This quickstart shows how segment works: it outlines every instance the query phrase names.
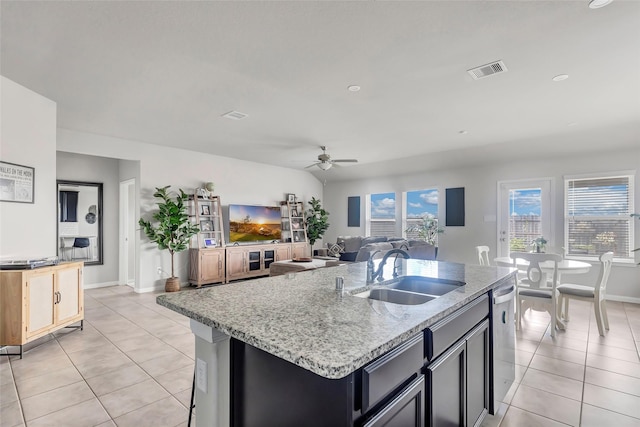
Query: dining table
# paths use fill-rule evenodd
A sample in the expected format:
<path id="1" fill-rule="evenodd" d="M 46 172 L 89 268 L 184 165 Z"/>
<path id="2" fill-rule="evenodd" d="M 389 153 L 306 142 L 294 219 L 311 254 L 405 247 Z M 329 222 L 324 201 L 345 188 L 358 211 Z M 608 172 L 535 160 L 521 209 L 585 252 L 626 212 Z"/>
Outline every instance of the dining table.
<path id="1" fill-rule="evenodd" d="M 582 261 L 568 259 L 564 259 L 558 263 L 558 275 L 559 273 L 558 282 L 562 274 L 581 274 L 588 273 L 592 266 L 590 263 Z M 498 257 L 494 259 L 496 265 L 500 266 L 513 267 L 513 260 L 509 257 Z M 525 270 L 528 266 L 528 261 L 518 258 L 516 260 L 516 269 Z M 549 261 L 540 263 L 540 267 L 544 270 L 553 270 L 553 262 Z"/>
<path id="2" fill-rule="evenodd" d="M 562 259 L 558 264 L 558 284 L 561 284 L 561 278 L 563 274 L 581 274 L 588 273 L 592 266 L 590 263 L 582 261 L 567 259 Z M 509 257 L 497 257 L 493 261 L 499 266 L 513 267 L 513 260 Z M 519 270 L 526 270 L 530 262 L 520 258 L 516 258 L 516 267 Z M 553 271 L 554 268 L 552 260 L 539 263 L 542 270 Z M 560 316 L 556 320 L 558 329 L 564 330 L 566 326 Z"/>

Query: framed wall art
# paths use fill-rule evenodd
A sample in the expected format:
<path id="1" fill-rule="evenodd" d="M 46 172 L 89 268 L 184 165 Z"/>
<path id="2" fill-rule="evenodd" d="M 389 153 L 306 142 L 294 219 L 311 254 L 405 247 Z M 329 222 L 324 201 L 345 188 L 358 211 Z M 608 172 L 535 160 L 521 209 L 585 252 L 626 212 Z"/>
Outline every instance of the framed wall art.
<path id="1" fill-rule="evenodd" d="M 0 161 L 0 201 L 27 203 L 34 203 L 34 179 L 35 169 L 31 167 Z"/>

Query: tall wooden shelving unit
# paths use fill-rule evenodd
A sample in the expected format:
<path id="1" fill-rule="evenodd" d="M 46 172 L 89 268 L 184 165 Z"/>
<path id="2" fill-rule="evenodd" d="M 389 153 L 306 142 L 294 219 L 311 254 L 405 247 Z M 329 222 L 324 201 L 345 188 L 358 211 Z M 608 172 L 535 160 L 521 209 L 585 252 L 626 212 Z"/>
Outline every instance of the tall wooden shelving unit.
<path id="1" fill-rule="evenodd" d="M 304 206 L 303 202 L 293 202 L 285 201 L 281 203 L 281 216 L 282 222 L 281 241 L 291 243 L 291 252 L 293 258 L 310 257 L 310 247 L 307 236 L 305 217 Z"/>
<path id="2" fill-rule="evenodd" d="M 204 197 L 195 193 L 188 201 L 188 214 L 191 221 L 200 227 L 200 231 L 190 239 L 190 259 L 189 282 L 199 287 L 204 284 L 223 283 L 225 279 L 225 244 L 221 204 L 219 196 Z"/>

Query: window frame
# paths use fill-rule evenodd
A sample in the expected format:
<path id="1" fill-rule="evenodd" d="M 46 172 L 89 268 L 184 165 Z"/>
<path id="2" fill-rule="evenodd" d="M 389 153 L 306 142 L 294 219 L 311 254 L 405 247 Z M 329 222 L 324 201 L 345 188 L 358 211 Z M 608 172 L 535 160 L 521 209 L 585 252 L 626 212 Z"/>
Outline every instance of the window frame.
<path id="1" fill-rule="evenodd" d="M 618 256 L 614 257 L 614 262 L 624 264 L 635 264 L 633 249 L 634 239 L 634 226 L 633 222 L 634 218 L 629 215 L 635 211 L 635 170 L 625 170 L 621 171 L 583 174 L 579 175 L 568 175 L 564 176 L 564 194 L 563 199 L 564 205 L 563 220 L 564 228 L 563 239 L 567 259 L 581 260 L 586 261 L 598 261 L 600 255 L 573 255 L 569 254 L 569 222 L 572 218 L 569 214 L 569 184 L 573 181 L 596 180 L 601 179 L 624 178 L 628 179 L 628 188 L 627 192 L 628 200 L 628 215 L 613 215 L 585 216 L 585 219 L 610 219 L 618 221 L 623 220 L 628 223 L 628 252 L 626 257 L 622 258 Z"/>
<path id="2" fill-rule="evenodd" d="M 393 223 L 394 225 L 394 233 L 390 236 L 386 237 L 395 237 L 397 230 L 396 231 L 397 223 L 397 205 L 398 199 L 396 191 L 386 191 L 382 192 L 370 193 L 366 195 L 365 222 L 365 236 L 371 236 L 371 227 L 372 221 L 377 221 Z M 394 194 L 394 213 L 393 218 L 385 219 L 374 219 L 371 214 L 373 204 L 372 203 L 372 196 L 377 195 L 385 195 L 388 194 Z"/>
<path id="3" fill-rule="evenodd" d="M 410 239 L 407 235 L 408 223 L 408 193 L 421 192 L 431 192 L 436 191 L 438 200 L 436 206 L 436 211 L 435 218 L 438 223 L 439 228 L 440 224 L 439 220 L 440 216 L 441 200 L 441 189 L 437 186 L 428 186 L 427 188 L 412 190 L 402 191 L 401 220 L 402 232 L 401 236 L 406 239 Z M 438 236 L 436 236 L 436 245 L 438 242 Z"/>

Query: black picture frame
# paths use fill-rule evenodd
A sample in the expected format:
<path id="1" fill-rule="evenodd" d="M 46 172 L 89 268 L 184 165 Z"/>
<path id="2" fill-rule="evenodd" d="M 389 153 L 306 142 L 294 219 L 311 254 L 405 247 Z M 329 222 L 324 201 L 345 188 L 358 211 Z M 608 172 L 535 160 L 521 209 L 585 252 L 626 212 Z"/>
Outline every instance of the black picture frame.
<path id="1" fill-rule="evenodd" d="M 360 196 L 348 196 L 348 227 L 360 227 Z"/>
<path id="2" fill-rule="evenodd" d="M 213 222 L 210 220 L 204 220 L 200 221 L 200 228 L 201 232 L 209 232 L 213 231 Z"/>
<path id="3" fill-rule="evenodd" d="M 211 215 L 210 210 L 210 206 L 206 204 L 203 204 L 201 207 L 201 215 L 205 215 L 207 216 Z"/>
<path id="4" fill-rule="evenodd" d="M 35 168 L 23 165 L 0 161 L 0 201 L 4 202 L 25 203 L 34 204 L 35 178 Z"/>
<path id="5" fill-rule="evenodd" d="M 446 215 L 445 226 L 465 226 L 465 190 L 463 186 L 458 188 L 447 188 L 446 191 L 445 201 L 446 207 Z"/>

